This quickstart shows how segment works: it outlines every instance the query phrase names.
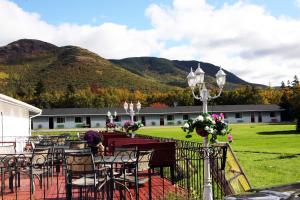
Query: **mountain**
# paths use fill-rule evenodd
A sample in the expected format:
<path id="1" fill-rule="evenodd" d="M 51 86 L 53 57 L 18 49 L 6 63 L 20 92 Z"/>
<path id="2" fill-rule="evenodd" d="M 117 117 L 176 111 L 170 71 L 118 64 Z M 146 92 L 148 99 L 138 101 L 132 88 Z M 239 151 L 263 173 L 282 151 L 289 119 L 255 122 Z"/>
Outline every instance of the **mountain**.
<path id="1" fill-rule="evenodd" d="M 198 66 L 199 61 L 186 61 L 170 60 L 162 58 L 148 57 L 135 57 L 131 58 L 127 58 L 119 60 L 109 60 L 113 63 L 136 74 L 151 80 L 153 80 L 170 85 L 174 86 L 183 87 L 187 87 L 186 77 L 190 71 L 191 67 L 195 70 Z M 250 85 L 252 84 L 243 80 L 232 73 L 228 71 L 223 69 L 227 75 L 226 78 L 226 88 L 234 88 L 243 85 Z M 219 69 L 219 67 L 209 63 L 200 62 L 201 67 L 206 74 L 206 81 L 213 83 L 215 82 L 215 75 Z"/>
<path id="2" fill-rule="evenodd" d="M 157 90 L 166 91 L 176 88 L 138 75 L 118 66 L 94 53 L 80 47 L 70 46 L 58 47 L 48 43 L 37 40 L 22 39 L 0 48 L 0 87 L 8 90 L 15 91 L 22 87 L 28 90 L 36 85 L 38 81 L 42 80 L 47 90 L 54 91 L 63 91 L 68 85 L 72 85 L 76 89 L 86 88 L 94 84 L 100 87 L 105 87 L 126 88 L 130 90 L 155 91 Z"/>
<path id="3" fill-rule="evenodd" d="M 140 90 L 145 92 L 160 91 L 162 92 L 187 87 L 186 77 L 192 66 L 195 70 L 199 61 L 186 61 L 170 60 L 162 58 L 149 57 L 127 58 L 119 60 L 107 60 L 94 53 L 82 48 L 74 46 L 67 46 L 59 47 L 49 43 L 37 40 L 25 39 L 21 39 L 0 48 L 0 92 L 14 95 L 16 93 L 20 95 L 25 92 L 27 96 L 34 95 L 35 88 L 38 82 L 43 81 L 46 91 L 65 91 L 66 88 L 71 85 L 76 89 L 83 89 L 95 85 L 102 88 L 126 88 L 130 90 Z M 209 82 L 215 82 L 215 75 L 219 68 L 211 64 L 201 62 L 201 67 L 208 76 L 206 77 Z M 250 84 L 231 73 L 225 70 L 227 74 L 227 88 L 234 88 L 241 85 Z"/>

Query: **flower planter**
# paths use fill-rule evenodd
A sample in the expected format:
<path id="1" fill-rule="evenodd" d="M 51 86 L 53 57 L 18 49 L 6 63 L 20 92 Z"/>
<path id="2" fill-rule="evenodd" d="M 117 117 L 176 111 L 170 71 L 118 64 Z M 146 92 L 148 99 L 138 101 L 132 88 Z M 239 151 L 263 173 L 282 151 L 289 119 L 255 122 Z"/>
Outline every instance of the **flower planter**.
<path id="1" fill-rule="evenodd" d="M 206 132 L 204 129 L 200 128 L 196 128 L 196 132 L 199 136 L 204 137 L 208 136 L 207 130 Z"/>

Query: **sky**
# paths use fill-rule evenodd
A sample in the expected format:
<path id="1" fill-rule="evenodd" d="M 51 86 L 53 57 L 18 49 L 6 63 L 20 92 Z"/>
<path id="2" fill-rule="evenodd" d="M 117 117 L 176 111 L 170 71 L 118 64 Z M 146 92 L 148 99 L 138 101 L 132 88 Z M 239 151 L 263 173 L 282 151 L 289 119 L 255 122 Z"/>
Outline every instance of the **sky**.
<path id="1" fill-rule="evenodd" d="M 300 76 L 300 0 L 150 0 L 4 0 L 0 0 L 0 46 L 4 46 L 13 41 L 24 38 L 41 40 L 52 43 L 58 46 L 73 45 L 80 46 L 96 53 L 105 58 L 112 59 L 118 59 L 128 57 L 153 56 L 179 60 L 195 60 L 211 63 L 232 72 L 248 82 L 257 83 L 274 86 L 280 85 L 282 81 L 292 80 L 295 75 Z"/>

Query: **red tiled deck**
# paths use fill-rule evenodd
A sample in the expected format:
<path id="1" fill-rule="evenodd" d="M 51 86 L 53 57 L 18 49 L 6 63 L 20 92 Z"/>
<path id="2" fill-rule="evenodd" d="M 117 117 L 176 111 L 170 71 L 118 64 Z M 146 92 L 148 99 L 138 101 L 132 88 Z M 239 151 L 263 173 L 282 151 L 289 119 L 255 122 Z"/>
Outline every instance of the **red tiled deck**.
<path id="1" fill-rule="evenodd" d="M 31 197 L 31 199 L 36 200 L 44 199 L 48 200 L 52 200 L 56 199 L 61 200 L 66 199 L 65 186 L 65 176 L 61 174 L 57 175 L 55 174 L 52 181 L 50 176 L 49 179 L 49 185 L 47 189 L 47 182 L 45 177 L 43 184 L 44 189 L 40 189 L 38 180 L 35 177 L 35 190 Z M 172 185 L 170 181 L 164 178 L 162 178 L 157 174 L 152 177 L 152 200 L 159 200 L 166 199 L 164 198 L 171 194 L 169 193 L 182 195 L 184 192 L 184 190 L 173 185 Z M 29 176 L 21 174 L 21 183 L 19 188 L 14 185 L 14 192 L 11 192 L 8 186 L 8 179 L 6 176 L 5 184 L 5 188 L 4 192 L 0 197 L 1 200 L 30 200 L 30 191 Z M 148 200 L 149 198 L 148 188 L 148 184 L 144 184 L 146 185 L 140 186 L 139 193 L 139 200 Z M 72 200 L 73 199 L 78 199 L 78 190 L 74 189 L 72 192 L 73 196 Z M 114 199 L 120 199 L 119 194 L 120 193 L 114 192 Z M 133 196 L 133 199 L 135 199 L 134 188 L 130 188 L 131 192 Z M 92 199 L 91 197 L 87 199 Z M 82 199 L 86 199 L 85 197 Z"/>

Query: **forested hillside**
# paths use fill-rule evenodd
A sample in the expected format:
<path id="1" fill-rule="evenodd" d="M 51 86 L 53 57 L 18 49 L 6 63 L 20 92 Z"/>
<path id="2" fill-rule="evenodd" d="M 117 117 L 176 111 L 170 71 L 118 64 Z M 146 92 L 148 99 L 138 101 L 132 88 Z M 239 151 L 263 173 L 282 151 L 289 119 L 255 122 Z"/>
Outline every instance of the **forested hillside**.
<path id="1" fill-rule="evenodd" d="M 187 85 L 186 78 L 191 66 L 196 69 L 199 61 L 181 61 L 150 57 L 130 58 L 118 60 L 107 60 L 94 53 L 80 47 L 70 46 L 58 47 L 52 44 L 37 40 L 22 39 L 11 43 L 0 48 L 0 92 L 19 99 L 37 106 L 41 108 L 58 107 L 104 107 L 121 106 L 124 101 L 135 101 L 140 100 L 144 106 L 158 105 L 162 106 L 185 105 L 190 105 L 199 104 L 200 102 L 195 102 Z M 264 89 L 253 84 L 248 83 L 230 72 L 224 69 L 227 74 L 227 82 L 222 97 L 210 103 L 227 104 L 242 104 L 249 103 L 253 104 L 266 103 L 278 103 L 281 97 L 280 90 L 270 88 Z M 211 64 L 201 62 L 201 66 L 206 74 L 206 81 L 215 84 L 215 74 L 220 68 Z"/>

